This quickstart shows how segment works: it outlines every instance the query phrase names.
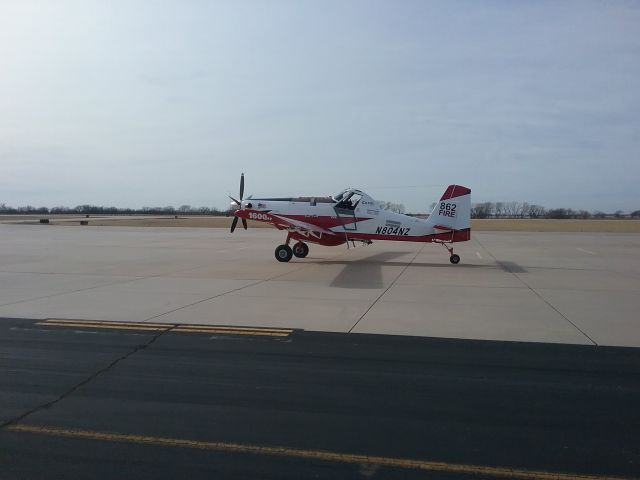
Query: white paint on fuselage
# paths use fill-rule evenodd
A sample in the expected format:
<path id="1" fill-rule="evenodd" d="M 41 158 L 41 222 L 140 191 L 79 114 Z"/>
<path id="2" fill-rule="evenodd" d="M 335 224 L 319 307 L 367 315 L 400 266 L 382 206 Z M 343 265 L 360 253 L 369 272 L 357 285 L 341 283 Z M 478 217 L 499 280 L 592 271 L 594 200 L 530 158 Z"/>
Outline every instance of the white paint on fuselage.
<path id="1" fill-rule="evenodd" d="M 387 235 L 398 236 L 398 238 L 431 235 L 439 232 L 430 221 L 386 210 L 381 202 L 375 200 L 363 192 L 357 191 L 362 196 L 354 210 L 355 218 L 365 218 L 369 220 L 357 221 L 355 230 L 347 229 L 352 238 L 357 238 L 358 233 Z M 312 224 L 323 225 L 319 217 L 336 219 L 337 215 L 334 208 L 338 202 L 329 203 L 325 202 L 313 202 L 313 196 L 311 201 L 298 201 L 259 199 L 247 199 L 242 203 L 242 207 L 267 212 L 285 217 L 294 217 L 298 220 Z M 342 233 L 346 231 L 342 224 L 329 229 L 336 233 Z"/>

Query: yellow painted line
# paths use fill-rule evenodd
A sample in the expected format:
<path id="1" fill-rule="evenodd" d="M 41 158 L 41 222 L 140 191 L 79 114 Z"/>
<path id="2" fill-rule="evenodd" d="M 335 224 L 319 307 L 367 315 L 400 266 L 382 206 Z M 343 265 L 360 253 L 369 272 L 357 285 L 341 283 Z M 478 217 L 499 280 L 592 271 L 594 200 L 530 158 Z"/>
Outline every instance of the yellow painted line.
<path id="1" fill-rule="evenodd" d="M 219 330 L 242 331 L 259 332 L 263 332 L 285 334 L 290 334 L 294 330 L 288 329 L 277 329 L 257 327 L 242 327 L 226 326 L 204 325 L 188 325 L 178 324 L 176 326 L 176 330 L 206 330 L 210 329 Z"/>
<path id="2" fill-rule="evenodd" d="M 157 323 L 137 322 L 127 322 L 109 321 L 95 320 L 73 319 L 47 319 L 43 322 L 62 323 L 81 323 L 107 325 L 139 326 L 146 327 L 159 327 L 168 328 L 175 327 L 188 329 L 192 328 L 203 329 L 211 328 L 220 329 L 260 331 L 267 331 L 279 333 L 290 333 L 294 330 L 283 328 L 261 327 L 250 327 L 223 325 L 182 324 Z"/>
<path id="3" fill-rule="evenodd" d="M 50 319 L 35 323 L 39 325 L 84 328 L 113 329 L 147 331 L 166 331 L 170 329 L 174 331 L 185 333 L 201 333 L 242 335 L 285 337 L 290 335 L 293 330 L 252 327 L 243 327 L 196 325 L 152 324 L 143 323 L 77 320 Z"/>
<path id="4" fill-rule="evenodd" d="M 229 330 L 207 329 L 181 329 L 177 328 L 173 330 L 177 332 L 188 333 L 200 333 L 217 334 L 215 333 L 230 335 L 242 335 L 263 336 L 284 337 L 288 337 L 291 333 L 280 333 L 256 331 L 243 331 Z"/>
<path id="5" fill-rule="evenodd" d="M 204 329 L 208 328 L 223 329 L 240 330 L 263 331 L 267 331 L 279 333 L 290 333 L 294 330 L 290 329 L 277 328 L 261 327 L 243 327 L 239 326 L 219 325 L 204 325 L 182 324 L 177 324 L 177 328 L 197 328 Z"/>
<path id="6" fill-rule="evenodd" d="M 364 464 L 380 466 L 472 475 L 480 475 L 503 478 L 552 480 L 628 480 L 621 477 L 561 473 L 467 464 L 462 464 L 401 458 L 341 453 L 321 450 L 308 450 L 277 446 L 265 446 L 246 444 L 202 441 L 131 434 L 124 434 L 47 426 L 15 424 L 5 428 L 9 431 L 90 440 L 185 448 L 242 454 L 265 455 L 354 464 Z"/>
<path id="7" fill-rule="evenodd" d="M 47 319 L 43 322 L 60 323 L 84 323 L 89 324 L 112 325 L 134 326 L 153 327 L 157 327 L 170 328 L 175 326 L 174 324 L 160 323 L 127 322 L 109 321 L 94 320 L 76 319 Z"/>
<path id="8" fill-rule="evenodd" d="M 169 327 L 165 328 L 132 326 L 132 327 L 119 325 L 111 326 L 95 324 L 79 323 L 66 323 L 64 324 L 54 323 L 36 322 L 37 325 L 64 327 L 73 328 L 71 327 L 82 328 L 112 329 L 125 330 L 148 331 L 166 331 Z"/>

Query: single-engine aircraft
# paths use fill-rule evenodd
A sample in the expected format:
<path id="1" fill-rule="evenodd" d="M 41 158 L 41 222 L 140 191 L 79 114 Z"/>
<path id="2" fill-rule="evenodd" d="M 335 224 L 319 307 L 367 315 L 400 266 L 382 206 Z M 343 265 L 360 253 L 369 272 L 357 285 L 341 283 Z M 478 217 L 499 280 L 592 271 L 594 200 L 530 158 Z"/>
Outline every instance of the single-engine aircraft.
<path id="1" fill-rule="evenodd" d="M 271 224 L 278 229 L 287 231 L 286 242 L 275 249 L 275 258 L 281 262 L 289 262 L 294 255 L 299 258 L 307 257 L 309 250 L 308 243 L 332 246 L 360 242 L 371 244 L 373 240 L 441 243 L 448 251 L 451 264 L 458 264 L 461 258 L 453 251 L 453 243 L 470 240 L 470 188 L 458 185 L 449 185 L 427 219 L 422 219 L 386 210 L 381 203 L 360 190 L 353 188 L 348 188 L 331 197 L 261 198 L 251 196 L 244 200 L 244 173 L 240 179 L 239 199 L 229 196 L 233 202 L 232 206 L 235 210 L 231 228 L 233 234 L 239 219 L 247 230 L 247 219 Z M 291 240 L 298 241 L 291 247 Z"/>

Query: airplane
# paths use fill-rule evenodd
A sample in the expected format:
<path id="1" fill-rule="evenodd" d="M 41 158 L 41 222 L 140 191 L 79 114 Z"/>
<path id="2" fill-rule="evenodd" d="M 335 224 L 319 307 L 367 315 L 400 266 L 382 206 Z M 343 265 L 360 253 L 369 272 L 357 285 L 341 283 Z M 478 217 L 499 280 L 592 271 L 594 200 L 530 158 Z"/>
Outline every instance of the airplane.
<path id="1" fill-rule="evenodd" d="M 248 219 L 271 224 L 276 228 L 287 232 L 286 242 L 275 249 L 275 258 L 281 262 L 289 262 L 293 256 L 304 259 L 309 253 L 308 243 L 330 246 L 335 246 L 358 242 L 369 244 L 376 240 L 436 243 L 445 247 L 450 255 L 449 259 L 452 264 L 459 264 L 460 256 L 454 253 L 453 243 L 470 240 L 470 189 L 460 185 L 449 185 L 427 219 L 422 219 L 384 209 L 383 202 L 377 201 L 359 189 L 348 188 L 333 196 L 325 197 L 255 198 L 251 196 L 244 200 L 244 172 L 240 179 L 239 199 L 229 196 L 234 214 L 231 229 L 233 234 L 239 219 L 246 231 Z M 290 246 L 292 240 L 297 242 Z"/>

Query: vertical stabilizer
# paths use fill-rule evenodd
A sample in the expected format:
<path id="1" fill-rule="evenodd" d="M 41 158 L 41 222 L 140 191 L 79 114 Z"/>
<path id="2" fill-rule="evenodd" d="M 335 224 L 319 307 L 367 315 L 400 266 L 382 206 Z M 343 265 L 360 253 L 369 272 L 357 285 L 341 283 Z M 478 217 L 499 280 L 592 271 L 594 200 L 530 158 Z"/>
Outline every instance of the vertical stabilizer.
<path id="1" fill-rule="evenodd" d="M 471 205 L 470 198 L 471 190 L 466 187 L 458 185 L 449 185 L 429 217 L 429 221 L 433 224 L 435 228 L 443 230 L 462 230 L 470 228 L 470 215 Z"/>

